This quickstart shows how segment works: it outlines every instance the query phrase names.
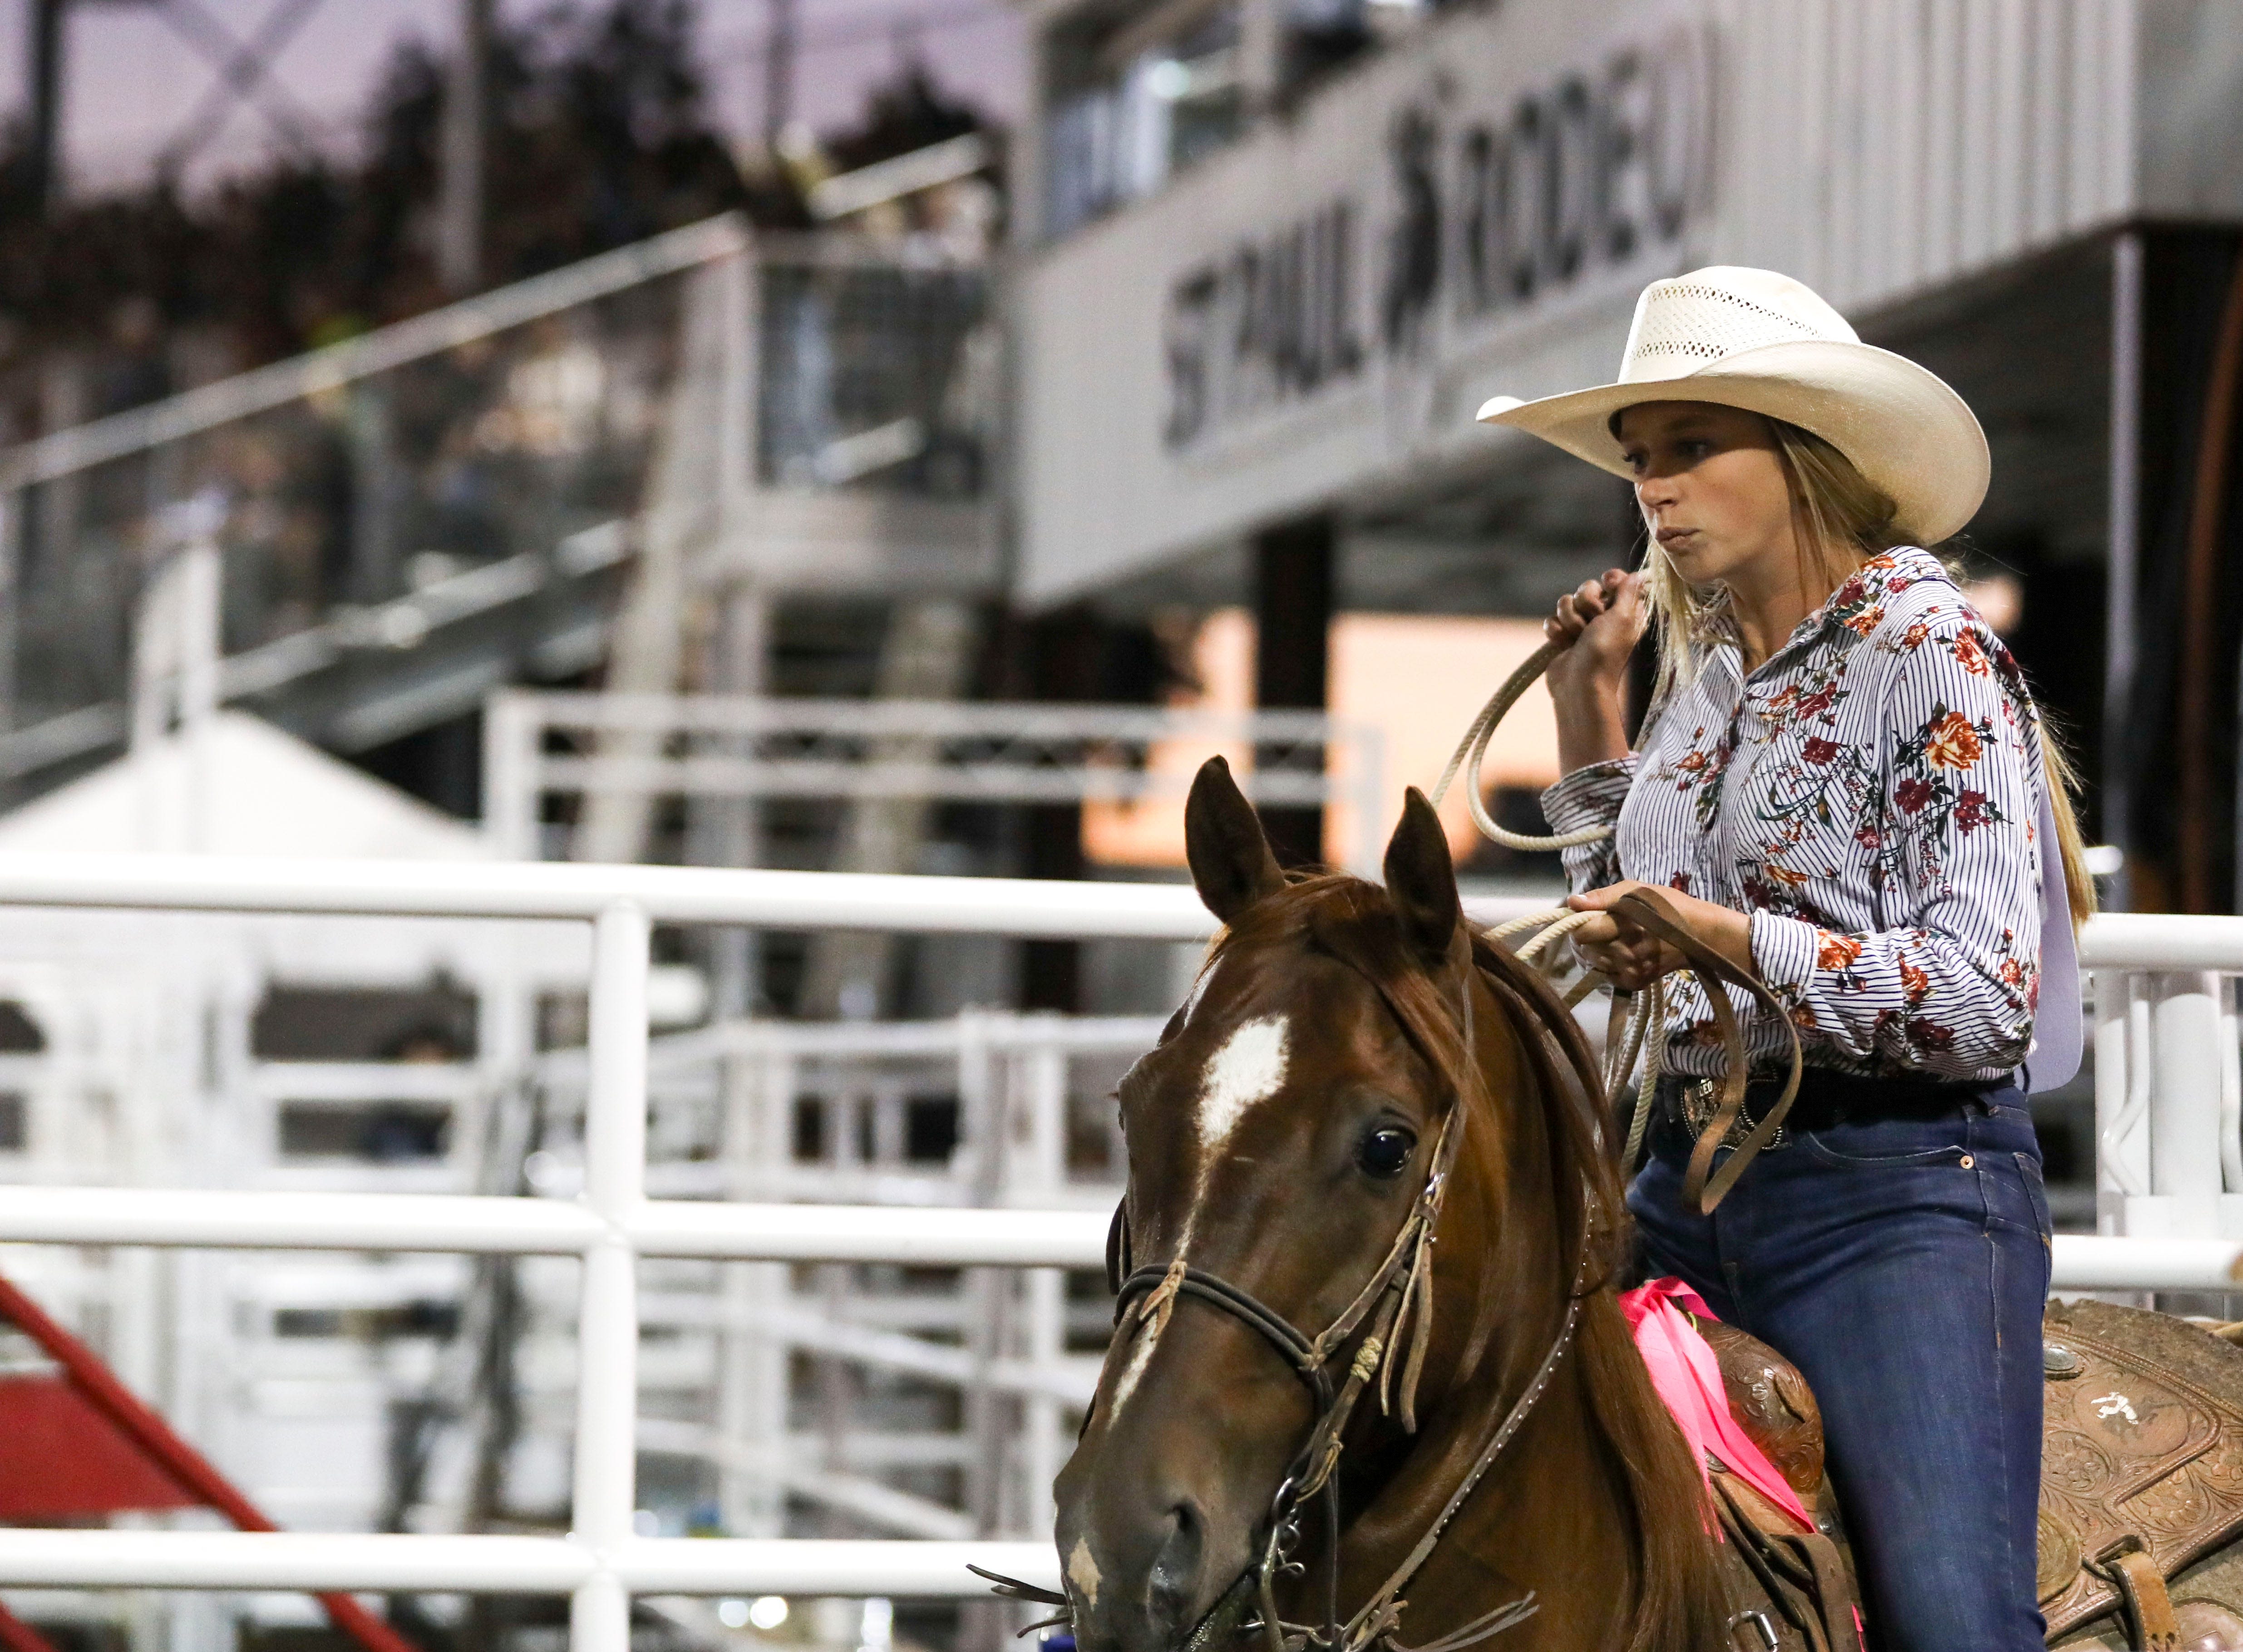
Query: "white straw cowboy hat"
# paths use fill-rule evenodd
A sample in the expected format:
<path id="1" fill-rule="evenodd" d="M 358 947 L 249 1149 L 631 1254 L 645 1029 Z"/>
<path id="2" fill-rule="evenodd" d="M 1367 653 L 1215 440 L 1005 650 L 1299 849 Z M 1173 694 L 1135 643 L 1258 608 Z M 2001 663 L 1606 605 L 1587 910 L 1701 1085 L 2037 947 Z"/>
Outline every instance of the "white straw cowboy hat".
<path id="1" fill-rule="evenodd" d="M 1959 531 L 1975 514 L 1987 492 L 1990 466 L 1985 435 L 1965 402 L 1937 376 L 1900 355 L 1862 343 L 1844 319 L 1804 284 L 1775 272 L 1736 266 L 1712 266 L 1647 285 L 1639 299 L 1616 383 L 1528 402 L 1497 396 L 1480 408 L 1478 420 L 1523 429 L 1617 475 L 1632 476 L 1609 423 L 1622 408 L 1654 400 L 1696 400 L 1741 408 L 1797 425 L 1829 442 L 1898 505 L 1895 529 L 1919 544 L 1933 545 Z"/>

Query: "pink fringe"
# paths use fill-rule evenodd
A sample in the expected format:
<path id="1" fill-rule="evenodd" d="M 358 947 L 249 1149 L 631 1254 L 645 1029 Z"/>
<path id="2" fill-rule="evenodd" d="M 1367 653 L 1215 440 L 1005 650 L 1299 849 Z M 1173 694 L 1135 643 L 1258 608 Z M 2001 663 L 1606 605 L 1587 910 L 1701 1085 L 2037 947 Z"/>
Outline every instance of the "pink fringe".
<path id="1" fill-rule="evenodd" d="M 1732 1418 L 1715 1354 L 1687 1316 L 1715 1319 L 1700 1297 L 1678 1278 L 1667 1276 L 1620 1294 L 1620 1301 L 1656 1391 L 1676 1419 L 1711 1492 L 1705 1461 L 1709 1452 L 1796 1521 L 1803 1532 L 1815 1529 L 1807 1511 L 1781 1474 Z"/>

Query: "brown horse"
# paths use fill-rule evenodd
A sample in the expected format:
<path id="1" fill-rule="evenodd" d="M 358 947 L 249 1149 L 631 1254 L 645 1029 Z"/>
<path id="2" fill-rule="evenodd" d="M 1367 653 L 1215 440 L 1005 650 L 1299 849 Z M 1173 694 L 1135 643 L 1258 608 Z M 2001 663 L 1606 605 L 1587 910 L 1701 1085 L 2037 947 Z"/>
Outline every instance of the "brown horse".
<path id="1" fill-rule="evenodd" d="M 1588 1049 L 1541 978 L 1468 931 L 1441 825 L 1414 790 L 1386 854 L 1386 889 L 1337 874 L 1285 879 L 1251 810 L 1218 761 L 1202 771 L 1187 814 L 1189 859 L 1199 893 L 1226 927 L 1190 998 L 1120 1086 L 1131 1176 L 1116 1235 L 1147 1267 L 1130 1293 L 1077 1451 L 1059 1479 L 1057 1536 L 1070 1613 L 1083 1652 L 1164 1652 L 1253 1629 L 1256 1568 L 1276 1560 L 1275 1615 L 1418 1647 L 1499 1621 L 1499 1649 L 1706 1649 L 1727 1645 L 1729 1607 L 1696 1466 L 1651 1386 L 1610 1286 L 1626 1220 Z M 1311 1439 L 1342 1392 L 1360 1400 L 1336 1421 L 1335 1520 L 1290 1492 L 1317 1478 Z M 1431 1534 L 1392 1611 L 1370 1612 Z M 1431 1207 L 1440 1242 L 1411 1249 L 1411 1222 Z"/>
<path id="2" fill-rule="evenodd" d="M 1251 809 L 1216 759 L 1196 782 L 1186 821 L 1194 882 L 1224 928 L 1189 998 L 1119 1089 L 1131 1175 L 1111 1246 L 1122 1313 L 1078 1448 L 1055 1487 L 1066 1609 L 1084 1652 L 1224 1652 L 1243 1635 L 1274 1652 L 1463 1652 L 1586 1648 L 1695 1652 L 1718 1648 L 1851 1644 L 1850 1577 L 1819 1577 L 1806 1608 L 1751 1541 L 1726 1489 L 1727 1542 L 1715 1534 L 1698 1467 L 1649 1382 L 1612 1289 L 1627 1222 L 1591 1058 L 1573 1020 L 1540 977 L 1465 926 L 1440 823 L 1414 790 L 1386 854 L 1384 890 L 1343 875 L 1282 875 Z M 2243 1652 L 2243 1351 L 2176 1319 L 2090 1302 L 2051 1307 L 2039 1594 L 2058 1646 Z M 1813 1414 L 1802 1384 L 1749 1338 L 1717 1327 L 1733 1412 L 1795 1430 Z M 1814 1468 L 1795 1485 L 1826 1515 L 1829 1488 Z"/>

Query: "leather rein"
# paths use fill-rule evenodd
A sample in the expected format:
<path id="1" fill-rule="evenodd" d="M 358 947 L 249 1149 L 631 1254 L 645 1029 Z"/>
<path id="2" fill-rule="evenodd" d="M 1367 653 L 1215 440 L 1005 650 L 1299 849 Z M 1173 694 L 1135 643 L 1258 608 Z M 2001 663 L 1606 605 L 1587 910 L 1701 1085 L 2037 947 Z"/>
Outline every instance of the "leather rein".
<path id="1" fill-rule="evenodd" d="M 1211 1652 L 1234 1629 L 1257 1629 L 1267 1652 L 1363 1652 L 1384 1642 L 1396 1652 L 1412 1652 L 1391 1640 L 1405 1603 L 1400 1595 L 1424 1565 L 1455 1514 L 1525 1422 L 1574 1335 L 1581 1306 L 1577 1280 L 1559 1332 L 1534 1373 L 1425 1533 L 1370 1601 L 1342 1625 L 1338 1611 L 1340 1514 L 1337 1469 L 1345 1427 L 1376 1377 L 1383 1411 L 1398 1400 L 1404 1429 L 1415 1432 L 1415 1393 L 1431 1334 L 1432 1310 L 1429 1266 L 1435 1232 L 1463 1136 L 1466 1089 L 1460 1085 L 1438 1129 L 1425 1184 L 1384 1259 L 1346 1307 L 1314 1338 L 1243 1288 L 1178 1258 L 1169 1265 L 1130 1268 L 1127 1200 L 1116 1209 L 1108 1244 L 1109 1285 L 1116 1290 L 1116 1326 L 1153 1319 L 1156 1335 L 1181 1295 L 1204 1301 L 1257 1333 L 1310 1389 L 1317 1416 L 1273 1499 L 1262 1555 L 1220 1598 L 1189 1637 L 1185 1652 Z M 1303 1512 L 1312 1499 L 1324 1506 L 1326 1576 L 1322 1629 L 1281 1622 L 1274 1598 L 1278 1576 L 1304 1575 L 1305 1566 L 1294 1559 Z M 1455 1652 L 1506 1628 L 1536 1610 L 1531 1593 L 1416 1652 Z M 1469 937 L 1463 948 L 1466 982 L 1460 996 L 1464 1073 L 1478 1073 Z M 1336 1389 L 1331 1365 L 1344 1344 L 1367 1323 L 1369 1327 Z M 1251 1625 L 1236 1621 L 1250 1595 L 1260 1618 Z M 1402 1366 L 1398 1395 L 1393 1380 L 1398 1359 Z"/>

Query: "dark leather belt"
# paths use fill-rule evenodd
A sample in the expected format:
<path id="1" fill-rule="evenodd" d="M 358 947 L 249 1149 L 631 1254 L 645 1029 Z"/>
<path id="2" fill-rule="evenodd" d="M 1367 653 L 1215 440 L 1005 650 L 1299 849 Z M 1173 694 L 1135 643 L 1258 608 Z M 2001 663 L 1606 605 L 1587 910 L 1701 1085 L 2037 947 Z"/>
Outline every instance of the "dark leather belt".
<path id="1" fill-rule="evenodd" d="M 1943 1117 L 2005 1086 L 2007 1080 L 1951 1082 L 1865 1077 L 1810 1066 L 1803 1071 L 1797 1098 L 1769 1146 L 1782 1145 L 1800 1133 L 1819 1132 L 1842 1125 Z M 1660 1115 L 1695 1132 L 1713 1111 L 1715 1081 L 1669 1074 L 1660 1077 L 1656 1095 Z M 1744 1105 L 1728 1145 L 1735 1145 L 1762 1119 L 1782 1093 L 1782 1078 L 1771 1075 L 1748 1078 Z"/>

